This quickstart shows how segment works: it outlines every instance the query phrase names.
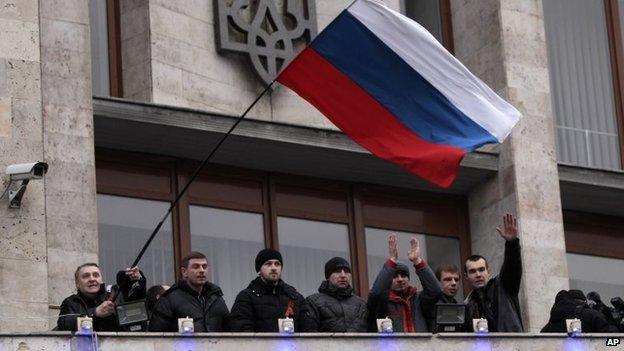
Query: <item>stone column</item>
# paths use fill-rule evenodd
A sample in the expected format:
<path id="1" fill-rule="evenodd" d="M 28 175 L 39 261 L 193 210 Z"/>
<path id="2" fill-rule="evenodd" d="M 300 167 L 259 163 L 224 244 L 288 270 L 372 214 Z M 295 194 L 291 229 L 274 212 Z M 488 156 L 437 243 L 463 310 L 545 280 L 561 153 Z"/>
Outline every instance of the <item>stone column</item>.
<path id="1" fill-rule="evenodd" d="M 8 186 L 9 178 L 5 173 L 6 165 L 45 160 L 43 151 L 40 40 L 38 0 L 23 1 L 3 2 L 0 8 L 0 193 Z M 0 332 L 42 330 L 47 328 L 47 288 L 45 180 L 33 180 L 29 184 L 19 209 L 8 209 L 8 193 L 0 200 Z M 12 185 L 10 189 L 15 190 L 20 182 Z"/>
<path id="2" fill-rule="evenodd" d="M 550 307 L 558 290 L 569 288 L 555 146 L 554 123 L 552 113 L 542 6 L 541 0 L 469 0 L 451 2 L 455 37 L 456 56 L 500 95 L 519 109 L 523 118 L 510 137 L 499 149 L 499 170 L 497 176 L 475 189 L 469 196 L 472 243 L 472 251 L 488 257 L 495 273 L 499 271 L 505 242 L 494 231 L 506 211 L 518 215 L 522 248 L 523 272 L 520 300 L 526 331 L 537 332 L 548 321 Z"/>
<path id="3" fill-rule="evenodd" d="M 148 102 L 152 101 L 151 47 L 150 40 L 149 0 L 135 0 L 129 1 L 125 0 L 120 2 L 121 53 L 122 57 L 123 97 L 128 99 Z M 178 55 L 184 55 L 184 52 L 179 52 Z"/>
<path id="4" fill-rule="evenodd" d="M 97 262 L 98 247 L 94 147 L 91 74 L 90 35 L 88 1 L 82 0 L 40 0 L 41 32 L 41 53 L 43 108 L 43 154 L 50 167 L 46 180 L 45 201 L 47 228 L 48 271 L 47 278 L 49 304 L 53 307 L 59 305 L 65 297 L 75 292 L 73 273 L 78 265 L 85 262 Z M 50 316 L 58 316 L 58 310 L 51 309 Z M 50 318 L 51 327 L 55 325 L 57 318 Z"/>

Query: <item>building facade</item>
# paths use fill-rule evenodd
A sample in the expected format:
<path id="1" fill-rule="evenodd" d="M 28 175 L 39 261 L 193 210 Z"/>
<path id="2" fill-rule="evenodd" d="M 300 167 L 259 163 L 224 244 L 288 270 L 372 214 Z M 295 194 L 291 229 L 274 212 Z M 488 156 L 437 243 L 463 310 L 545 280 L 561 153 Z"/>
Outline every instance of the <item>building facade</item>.
<path id="1" fill-rule="evenodd" d="M 264 95 L 191 184 L 139 264 L 151 285 L 175 281 L 181 256 L 194 249 L 208 255 L 211 280 L 222 287 L 229 307 L 235 295 L 254 277 L 253 258 L 262 247 L 278 248 L 284 255 L 284 278 L 306 295 L 315 291 L 323 278 L 323 263 L 329 258 L 342 255 L 353 263 L 353 286 L 364 297 L 387 254 L 386 235 L 397 231 L 404 256 L 410 235 L 417 235 L 430 266 L 448 262 L 460 265 L 472 252 L 487 256 L 495 273 L 502 263 L 503 241 L 495 231 L 504 213 L 514 213 L 519 219 L 523 266 L 521 302 L 526 331 L 538 331 L 546 322 L 557 291 L 573 287 L 600 292 L 606 299 L 624 294 L 624 211 L 624 125 L 622 36 L 624 5 L 616 0 L 385 0 L 387 5 L 413 18 L 429 29 L 463 64 L 524 115 L 506 142 L 499 146 L 484 148 L 464 158 L 458 180 L 449 190 L 436 189 L 399 168 L 375 158 L 344 136 L 321 114 L 287 88 L 277 85 Z M 50 168 L 44 180 L 30 182 L 19 209 L 0 204 L 0 332 L 40 331 L 53 329 L 61 300 L 74 292 L 73 271 L 84 261 L 100 262 L 107 282 L 113 282 L 115 272 L 131 264 L 142 245 L 207 154 L 266 86 L 248 56 L 218 49 L 220 1 L 108 0 L 6 1 L 0 12 L 0 166 L 43 160 Z M 351 1 L 272 1 L 277 12 L 298 2 L 309 7 L 300 14 L 320 31 Z M 282 17 L 261 20 L 259 28 L 270 34 Z M 19 186 L 2 173 L 0 186 L 12 190 Z M 262 8 L 263 1 L 254 1 L 250 9 Z M 228 34 L 232 39 L 246 38 L 241 33 Z"/>

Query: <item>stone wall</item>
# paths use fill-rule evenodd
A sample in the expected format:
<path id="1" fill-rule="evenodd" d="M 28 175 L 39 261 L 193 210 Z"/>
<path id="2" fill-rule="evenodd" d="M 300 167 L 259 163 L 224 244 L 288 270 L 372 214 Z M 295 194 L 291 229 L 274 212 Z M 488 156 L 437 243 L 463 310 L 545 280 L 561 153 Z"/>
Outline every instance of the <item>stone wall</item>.
<path id="1" fill-rule="evenodd" d="M 503 240 L 496 234 L 495 227 L 500 224 L 503 213 L 509 212 L 518 215 L 522 248 L 523 272 L 521 302 L 524 312 L 525 329 L 537 332 L 547 321 L 550 308 L 558 291 L 569 287 L 566 260 L 554 134 L 554 124 L 552 115 L 542 7 L 541 0 L 519 1 L 495 0 L 469 0 L 461 4 L 452 2 L 454 32 L 460 38 L 472 38 L 464 40 L 455 39 L 457 56 L 473 71 L 523 113 L 523 118 L 513 131 L 510 138 L 502 145 L 499 160 L 499 171 L 497 176 L 474 190 L 469 198 L 472 244 L 472 251 L 490 258 L 493 271 L 497 272 L 502 262 Z"/>
<path id="2" fill-rule="evenodd" d="M 232 115 L 240 115 L 264 88 L 263 83 L 257 78 L 247 57 L 234 54 L 219 54 L 216 49 L 214 7 L 212 1 L 198 1 L 134 0 L 122 5 L 122 41 L 124 85 L 124 96 L 131 99 Z M 322 114 L 290 90 L 276 84 L 275 89 L 263 97 L 250 112 L 248 118 L 321 128 L 336 129 Z M 319 32 L 341 11 L 353 1 L 350 0 L 316 0 L 316 9 Z M 399 0 L 387 0 L 387 4 L 394 9 L 399 9 Z"/>
<path id="3" fill-rule="evenodd" d="M 148 0 L 125 0 L 120 2 L 121 55 L 122 71 L 123 97 L 132 100 L 143 101 L 148 102 L 152 101 L 151 60 L 149 5 Z"/>
<path id="4" fill-rule="evenodd" d="M 90 37 L 88 0 L 46 0 L 40 2 L 41 28 L 41 50 L 43 117 L 43 155 L 50 167 L 46 180 L 45 197 L 48 264 L 48 304 L 59 306 L 63 299 L 74 292 L 73 271 L 79 264 L 90 261 L 97 261 L 98 250 L 93 121 L 92 111 Z M 55 318 L 51 317 L 49 327 L 55 326 Z M 58 310 L 51 310 L 51 316 L 58 315 Z"/>
<path id="5" fill-rule="evenodd" d="M 0 189 L 0 193 L 8 186 L 8 177 L 4 171 L 8 164 L 44 161 L 41 74 L 39 11 L 38 0 L 0 1 Z M 29 330 L 41 330 L 47 327 L 48 296 L 47 292 L 45 184 L 47 180 L 33 180 L 29 184 L 20 209 L 8 209 L 8 193 L 0 200 L 0 331 Z M 9 188 L 16 191 L 18 182 Z"/>

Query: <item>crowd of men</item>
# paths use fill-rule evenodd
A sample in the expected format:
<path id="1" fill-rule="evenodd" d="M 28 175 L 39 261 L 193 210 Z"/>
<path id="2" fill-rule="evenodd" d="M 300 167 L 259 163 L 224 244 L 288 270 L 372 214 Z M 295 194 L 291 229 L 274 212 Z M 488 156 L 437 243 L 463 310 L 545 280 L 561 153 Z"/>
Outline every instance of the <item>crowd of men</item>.
<path id="1" fill-rule="evenodd" d="M 255 266 L 258 276 L 238 294 L 230 312 L 225 302 L 222 290 L 208 280 L 208 260 L 202 253 L 192 252 L 182 259 L 180 271 L 182 279 L 171 286 L 155 286 L 146 291 L 145 278 L 137 267 L 117 273 L 118 295 L 105 290 L 99 267 L 93 263 L 82 264 L 75 272 L 76 293 L 63 301 L 57 325 L 59 330 L 76 330 L 77 316 L 91 316 L 95 331 L 122 331 L 115 319 L 115 301 L 129 301 L 146 298 L 149 315 L 148 331 L 178 332 L 178 318 L 193 318 L 194 332 L 279 332 L 278 319 L 293 318 L 295 332 L 377 332 L 377 319 L 391 318 L 394 332 L 435 332 L 435 310 L 437 304 L 457 304 L 456 295 L 459 289 L 460 269 L 453 264 L 441 264 L 434 272 L 422 257 L 418 240 L 412 238 L 406 255 L 423 287 L 421 291 L 410 284 L 411 268 L 400 262 L 397 235 L 391 234 L 388 238 L 388 258 L 379 271 L 366 300 L 356 295 L 351 284 L 351 266 L 345 258 L 335 257 L 325 263 L 324 276 L 317 293 L 305 298 L 294 287 L 281 280 L 284 263 L 281 253 L 272 249 L 261 250 L 256 256 Z M 472 331 L 471 319 L 487 319 L 490 332 L 520 332 L 524 331 L 518 298 L 522 274 L 521 253 L 516 219 L 508 213 L 497 231 L 505 241 L 504 260 L 499 275 L 493 276 L 486 259 L 478 254 L 468 257 L 464 264 L 463 275 L 470 291 L 464 302 L 466 306 L 465 324 L 460 327 L 460 331 Z M 565 331 L 551 315 L 551 321 L 544 331 Z M 558 301 L 567 297 L 557 295 Z M 585 318 L 599 318 L 594 314 Z"/>

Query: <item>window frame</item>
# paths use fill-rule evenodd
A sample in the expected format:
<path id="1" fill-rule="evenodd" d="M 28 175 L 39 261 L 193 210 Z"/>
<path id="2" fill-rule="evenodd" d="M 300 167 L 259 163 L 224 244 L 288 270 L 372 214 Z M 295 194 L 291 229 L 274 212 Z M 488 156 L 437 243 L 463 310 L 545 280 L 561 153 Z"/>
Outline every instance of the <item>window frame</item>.
<path id="1" fill-rule="evenodd" d="M 366 296 L 369 289 L 365 235 L 365 227 L 412 232 L 429 235 L 458 238 L 460 245 L 460 261 L 466 260 L 470 253 L 470 240 L 466 196 L 442 194 L 377 185 L 361 184 L 237 168 L 223 165 L 209 164 L 200 174 L 172 211 L 175 277 L 180 279 L 179 265 L 182 257 L 191 250 L 190 227 L 190 206 L 195 205 L 263 214 L 264 247 L 279 249 L 278 216 L 343 224 L 347 224 L 350 256 L 353 272 L 353 287 L 362 296 Z M 132 152 L 96 148 L 96 180 L 98 193 L 129 197 L 173 202 L 200 162 Z M 399 220 L 387 221 L 379 216 L 371 215 L 366 208 L 372 204 L 382 208 Z M 421 211 L 426 214 L 427 223 L 416 223 L 409 215 L 414 211 Z M 242 191 L 226 192 L 228 186 L 239 187 Z M 252 196 L 244 195 L 258 192 Z"/>
<path id="2" fill-rule="evenodd" d="M 566 252 L 601 257 L 624 259 L 624 245 L 620 245 L 624 237 L 624 218 L 620 217 L 565 210 L 563 212 L 563 218 Z"/>
<path id="3" fill-rule="evenodd" d="M 621 20 L 619 16 L 619 7 L 618 0 L 604 0 L 606 20 L 612 75 L 612 80 L 616 118 L 620 151 L 620 169 L 624 170 L 624 54 L 621 27 Z"/>

